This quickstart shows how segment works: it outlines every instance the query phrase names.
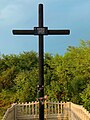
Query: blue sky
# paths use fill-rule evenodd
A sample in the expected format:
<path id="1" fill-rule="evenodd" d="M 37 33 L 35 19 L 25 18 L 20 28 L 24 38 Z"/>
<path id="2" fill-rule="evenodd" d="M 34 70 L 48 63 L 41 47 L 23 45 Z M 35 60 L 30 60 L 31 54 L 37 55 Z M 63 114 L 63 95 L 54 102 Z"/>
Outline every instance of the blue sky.
<path id="1" fill-rule="evenodd" d="M 3 54 L 18 54 L 23 52 L 24 51 L 30 51 L 32 50 L 38 52 L 38 37 L 36 36 L 15 36 L 12 34 L 12 30 L 15 29 L 33 29 L 33 27 L 38 26 L 38 4 L 41 3 L 44 5 L 44 26 L 46 26 L 50 29 L 69 29 L 71 30 L 71 34 L 68 36 L 45 36 L 44 39 L 44 51 L 52 54 L 56 54 L 57 53 L 63 56 L 69 46 L 78 46 L 81 39 L 86 40 L 84 41 L 90 40 L 90 0 L 13 0 L 0 0 L 0 53 Z"/>

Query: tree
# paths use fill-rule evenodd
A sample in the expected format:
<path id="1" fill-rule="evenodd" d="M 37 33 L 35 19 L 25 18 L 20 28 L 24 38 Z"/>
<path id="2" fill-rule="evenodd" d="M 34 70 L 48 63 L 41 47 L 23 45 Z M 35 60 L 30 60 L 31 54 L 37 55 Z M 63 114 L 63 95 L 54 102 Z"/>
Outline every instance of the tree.
<path id="1" fill-rule="evenodd" d="M 15 96 L 17 102 L 27 102 L 25 101 L 29 102 L 34 100 L 35 102 L 37 95 L 37 87 L 38 81 L 37 83 L 38 80 L 37 75 L 38 77 L 38 73 L 37 69 L 34 68 L 31 72 L 27 71 L 26 72 L 22 72 L 19 74 L 18 75 L 15 80 L 15 87 L 14 88 L 16 93 Z"/>
<path id="2" fill-rule="evenodd" d="M 87 86 L 81 94 L 80 94 L 83 102 L 83 106 L 89 111 L 90 111 L 90 84 L 87 84 Z"/>

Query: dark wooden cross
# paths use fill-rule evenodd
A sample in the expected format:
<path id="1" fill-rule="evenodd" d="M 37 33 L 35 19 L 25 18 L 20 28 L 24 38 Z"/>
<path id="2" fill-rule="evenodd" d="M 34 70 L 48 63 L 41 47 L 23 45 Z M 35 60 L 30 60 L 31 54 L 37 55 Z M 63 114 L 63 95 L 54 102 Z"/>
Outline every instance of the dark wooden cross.
<path id="1" fill-rule="evenodd" d="M 43 45 L 44 47 L 43 43 L 43 39 L 44 35 L 68 35 L 70 34 L 70 30 L 48 30 L 48 27 L 44 27 L 43 24 L 43 4 L 39 4 L 39 8 L 38 13 L 39 13 L 38 20 L 38 27 L 34 27 L 34 30 L 13 30 L 13 34 L 16 35 L 38 35 L 39 37 L 39 83 L 38 87 L 39 93 L 39 98 L 44 98 L 44 61 L 43 56 L 44 50 Z M 44 120 L 44 103 L 43 105 L 41 101 L 44 101 L 41 99 L 39 103 L 39 120 Z"/>

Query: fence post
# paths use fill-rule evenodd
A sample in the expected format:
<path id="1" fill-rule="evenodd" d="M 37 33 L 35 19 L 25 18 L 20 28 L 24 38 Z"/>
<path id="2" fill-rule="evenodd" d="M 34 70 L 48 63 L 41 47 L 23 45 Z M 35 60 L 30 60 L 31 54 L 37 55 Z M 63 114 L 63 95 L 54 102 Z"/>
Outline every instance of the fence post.
<path id="1" fill-rule="evenodd" d="M 16 110 L 17 104 L 18 103 L 15 103 L 14 108 L 14 120 L 16 120 L 17 113 L 16 115 L 17 112 L 17 108 Z"/>
<path id="2" fill-rule="evenodd" d="M 72 120 L 71 115 L 71 102 L 68 102 L 69 106 L 67 107 L 69 107 L 68 112 L 68 119 L 71 120 Z"/>

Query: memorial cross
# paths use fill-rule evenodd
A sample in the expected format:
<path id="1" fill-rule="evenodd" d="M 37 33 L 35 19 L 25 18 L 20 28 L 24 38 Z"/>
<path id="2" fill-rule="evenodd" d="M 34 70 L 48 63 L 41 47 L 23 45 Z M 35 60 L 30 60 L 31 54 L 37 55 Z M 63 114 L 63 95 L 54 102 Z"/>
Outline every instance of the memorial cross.
<path id="1" fill-rule="evenodd" d="M 43 42 L 43 36 L 46 35 L 68 35 L 70 34 L 70 30 L 48 30 L 48 27 L 44 27 L 43 24 L 43 4 L 39 4 L 38 14 L 39 12 L 38 21 L 38 27 L 34 27 L 34 30 L 14 30 L 12 31 L 14 35 L 38 35 L 39 37 L 39 83 L 38 87 L 39 93 L 39 97 L 44 99 L 44 61 L 43 56 L 44 50 L 43 45 L 44 47 Z M 44 103 L 43 105 L 41 101 L 39 101 L 39 120 L 44 120 Z"/>

